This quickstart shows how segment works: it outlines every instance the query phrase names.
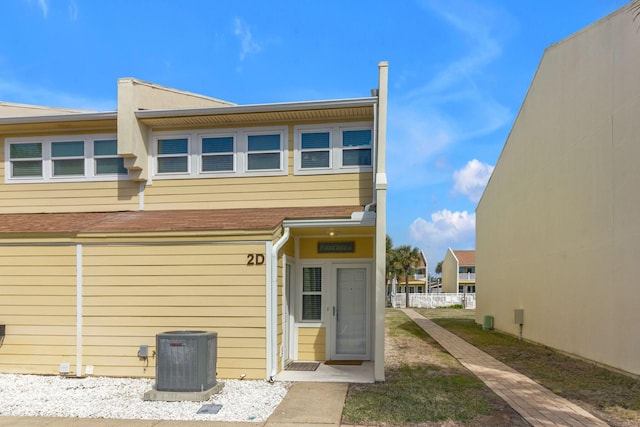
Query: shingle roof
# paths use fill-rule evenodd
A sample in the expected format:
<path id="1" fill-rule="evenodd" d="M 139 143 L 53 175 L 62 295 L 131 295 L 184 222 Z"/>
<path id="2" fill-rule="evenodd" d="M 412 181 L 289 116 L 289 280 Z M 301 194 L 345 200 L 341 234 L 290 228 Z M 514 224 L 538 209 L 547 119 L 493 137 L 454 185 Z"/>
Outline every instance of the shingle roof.
<path id="1" fill-rule="evenodd" d="M 362 206 L 341 206 L 335 207 L 269 208 L 243 209 L 199 210 L 124 211 L 116 212 L 52 213 L 0 214 L 0 234 L 59 233 L 75 233 L 146 232 L 244 230 L 272 229 L 287 219 L 337 219 L 350 218 L 352 212 L 362 211 Z"/>
<path id="2" fill-rule="evenodd" d="M 476 261 L 475 260 L 475 250 L 453 250 L 454 253 L 458 261 L 459 266 L 474 266 Z"/>

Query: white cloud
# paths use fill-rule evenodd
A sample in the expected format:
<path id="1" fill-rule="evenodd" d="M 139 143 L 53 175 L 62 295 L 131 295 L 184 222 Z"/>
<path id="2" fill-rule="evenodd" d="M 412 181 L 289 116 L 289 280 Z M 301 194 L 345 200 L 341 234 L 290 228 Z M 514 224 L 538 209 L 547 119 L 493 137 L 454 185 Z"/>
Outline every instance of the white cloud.
<path id="1" fill-rule="evenodd" d="M 241 48 L 239 57 L 242 62 L 249 54 L 254 54 L 260 52 L 262 48 L 260 44 L 255 40 L 251 32 L 249 25 L 240 18 L 236 18 L 234 21 L 234 33 L 239 39 L 241 44 Z"/>
<path id="2" fill-rule="evenodd" d="M 395 98 L 391 97 L 389 102 L 388 161 L 389 182 L 405 188 L 419 188 L 422 182 L 433 177 L 433 161 L 445 151 L 459 143 L 487 135 L 505 126 L 511 121 L 513 114 L 508 106 L 503 105 L 490 94 L 493 88 L 485 86 L 483 82 L 490 67 L 502 54 L 504 40 L 508 38 L 508 19 L 483 5 L 479 6 L 467 1 L 463 5 L 456 0 L 450 2 L 426 1 L 422 3 L 426 9 L 444 21 L 454 33 L 462 37 L 467 47 L 459 56 L 448 63 L 436 65 L 439 69 L 422 84 Z M 407 167 L 411 167 L 412 174 L 406 173 Z"/>
<path id="3" fill-rule="evenodd" d="M 410 236 L 424 251 L 429 263 L 429 269 L 433 272 L 437 263 L 443 259 L 448 247 L 455 249 L 473 249 L 475 246 L 475 213 L 470 214 L 466 211 L 458 212 L 453 212 L 446 209 L 432 213 L 430 221 L 422 218 L 418 218 L 410 225 Z"/>
<path id="4" fill-rule="evenodd" d="M 476 203 L 480 200 L 481 196 L 494 168 L 493 166 L 481 162 L 474 158 L 473 160 L 469 161 L 463 169 L 454 172 L 454 192 L 467 196 L 472 201 Z"/>
<path id="5" fill-rule="evenodd" d="M 40 8 L 45 18 L 48 16 L 48 7 L 47 0 L 38 0 L 38 5 Z"/>

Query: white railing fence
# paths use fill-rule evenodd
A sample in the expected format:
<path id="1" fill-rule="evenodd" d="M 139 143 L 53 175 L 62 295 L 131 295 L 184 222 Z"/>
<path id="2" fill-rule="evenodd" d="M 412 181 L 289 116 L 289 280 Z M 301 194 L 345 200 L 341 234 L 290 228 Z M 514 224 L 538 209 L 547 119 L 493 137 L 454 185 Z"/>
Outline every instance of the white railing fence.
<path id="1" fill-rule="evenodd" d="M 430 308 L 447 307 L 455 305 L 461 305 L 466 309 L 476 309 L 476 302 L 475 293 L 433 293 L 429 294 L 411 293 L 409 295 L 409 306 L 412 308 Z M 391 295 L 391 305 L 395 308 L 405 308 L 406 300 L 406 293 L 396 293 Z"/>

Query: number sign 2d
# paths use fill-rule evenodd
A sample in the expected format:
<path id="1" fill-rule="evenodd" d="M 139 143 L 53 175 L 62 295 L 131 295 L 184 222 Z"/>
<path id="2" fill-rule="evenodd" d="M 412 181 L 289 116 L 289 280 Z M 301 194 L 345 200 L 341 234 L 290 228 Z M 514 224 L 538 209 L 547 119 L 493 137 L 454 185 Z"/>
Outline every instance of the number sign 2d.
<path id="1" fill-rule="evenodd" d="M 256 266 L 263 265 L 265 261 L 265 257 L 264 254 L 247 254 L 247 266 Z"/>

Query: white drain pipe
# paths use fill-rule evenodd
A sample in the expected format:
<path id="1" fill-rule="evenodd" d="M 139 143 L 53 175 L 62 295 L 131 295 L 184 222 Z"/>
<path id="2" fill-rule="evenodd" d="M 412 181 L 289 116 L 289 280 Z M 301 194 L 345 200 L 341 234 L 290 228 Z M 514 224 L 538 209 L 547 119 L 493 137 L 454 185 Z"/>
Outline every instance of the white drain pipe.
<path id="1" fill-rule="evenodd" d="M 278 255 L 279 251 L 289 239 L 290 233 L 289 227 L 285 227 L 283 234 L 271 248 L 269 260 L 270 260 L 270 270 L 271 278 L 270 285 L 267 289 L 267 364 L 268 378 L 271 382 L 275 377 L 277 373 L 277 327 L 278 321 L 277 317 L 278 275 Z"/>

